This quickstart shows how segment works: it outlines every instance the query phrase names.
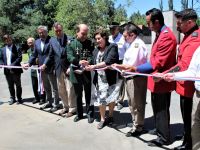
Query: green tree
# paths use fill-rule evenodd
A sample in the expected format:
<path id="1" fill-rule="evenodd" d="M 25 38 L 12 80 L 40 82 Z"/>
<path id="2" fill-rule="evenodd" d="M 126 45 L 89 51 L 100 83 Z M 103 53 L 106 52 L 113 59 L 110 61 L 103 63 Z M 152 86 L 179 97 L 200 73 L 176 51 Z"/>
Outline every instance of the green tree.
<path id="1" fill-rule="evenodd" d="M 114 2 L 111 0 L 78 0 L 74 1 L 68 0 L 60 0 L 56 14 L 56 20 L 62 23 L 64 27 L 65 32 L 69 34 L 74 35 L 75 33 L 74 29 L 75 25 L 81 23 L 85 23 L 89 25 L 92 33 L 98 26 L 102 26 L 104 27 L 112 21 L 114 17 Z"/>
<path id="2" fill-rule="evenodd" d="M 146 25 L 145 15 L 142 15 L 139 11 L 135 13 L 134 13 L 130 16 L 130 20 L 137 25 Z"/>
<path id="3" fill-rule="evenodd" d="M 58 0 L 7 0 L 1 0 L 0 3 L 0 37 L 4 34 L 12 34 L 16 42 L 21 43 L 23 42 L 21 41 L 26 41 L 27 37 L 31 36 L 35 37 L 36 36 L 36 32 L 35 32 L 38 25 L 42 24 L 46 25 L 50 27 L 52 25 L 55 14 L 56 4 Z"/>
<path id="4" fill-rule="evenodd" d="M 119 22 L 119 23 L 123 21 L 127 21 L 127 14 L 124 6 L 120 5 L 115 9 L 114 13 L 115 11 L 114 16 L 114 21 Z"/>

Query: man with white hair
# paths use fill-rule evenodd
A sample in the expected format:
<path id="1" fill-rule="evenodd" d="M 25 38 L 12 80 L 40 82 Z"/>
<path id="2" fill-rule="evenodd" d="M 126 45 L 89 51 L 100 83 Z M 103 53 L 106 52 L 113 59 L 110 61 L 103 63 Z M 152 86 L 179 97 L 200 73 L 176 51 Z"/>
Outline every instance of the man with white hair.
<path id="1" fill-rule="evenodd" d="M 54 74 L 53 75 L 54 66 L 54 62 L 52 62 L 47 65 L 46 64 L 46 63 L 50 48 L 50 44 L 49 42 L 51 37 L 49 36 L 48 35 L 48 30 L 46 26 L 39 26 L 37 30 L 39 37 L 40 38 L 35 41 L 33 54 L 29 60 L 29 62 L 23 66 L 26 68 L 32 66 L 37 58 L 38 58 L 39 64 L 40 69 L 41 67 L 41 76 L 44 87 L 44 90 L 46 94 L 46 99 L 47 103 L 43 106 L 40 108 L 43 109 L 55 107 L 59 107 L 59 100 L 57 84 L 56 78 Z M 52 89 L 53 91 L 54 97 L 54 101 L 52 98 Z M 39 89 L 41 90 L 42 93 L 43 91 L 43 89 Z M 43 103 L 45 102 L 40 102 Z"/>

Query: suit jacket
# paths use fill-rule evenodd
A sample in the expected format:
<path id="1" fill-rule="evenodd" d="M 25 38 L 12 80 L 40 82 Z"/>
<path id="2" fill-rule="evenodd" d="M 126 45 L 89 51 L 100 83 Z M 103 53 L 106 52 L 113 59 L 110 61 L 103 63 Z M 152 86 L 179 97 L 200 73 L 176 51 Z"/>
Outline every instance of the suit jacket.
<path id="1" fill-rule="evenodd" d="M 73 83 L 78 83 L 78 78 L 81 76 L 75 73 L 74 72 L 75 69 L 78 69 L 79 65 L 79 61 L 83 59 L 87 59 L 90 63 L 92 59 L 92 53 L 94 49 L 94 47 L 93 43 L 89 40 L 88 39 L 83 42 L 78 41 L 80 40 L 74 39 L 74 40 L 70 42 L 70 43 L 66 48 L 67 54 L 67 58 L 69 62 L 78 67 L 74 67 L 70 66 L 70 81 Z M 89 83 L 91 79 L 91 75 L 90 72 L 86 71 L 84 71 L 82 75 L 84 76 L 85 81 Z M 85 51 L 87 54 L 88 55 L 84 55 Z"/>
<path id="2" fill-rule="evenodd" d="M 186 35 L 181 43 L 180 42 L 178 57 L 178 62 L 176 66 L 174 67 L 178 66 L 180 67 L 180 71 L 184 71 L 188 69 L 189 65 L 193 55 L 196 50 L 200 45 L 200 28 L 199 30 L 197 25 L 196 27 L 191 30 L 190 33 L 191 34 Z M 176 92 L 181 95 L 187 97 L 192 98 L 194 94 L 195 91 L 194 82 L 190 81 L 177 81 L 176 84 Z"/>
<path id="3" fill-rule="evenodd" d="M 47 68 L 45 70 L 46 73 L 53 73 L 54 67 L 54 61 L 51 61 L 50 63 L 47 64 L 47 61 L 47 58 L 49 54 L 50 50 L 50 38 L 52 37 L 48 36 L 46 40 L 45 41 L 44 47 L 42 52 L 41 47 L 41 39 L 37 39 L 35 42 L 34 49 L 33 53 L 29 60 L 29 64 L 32 65 L 35 63 L 36 58 L 38 58 L 39 63 L 39 67 L 40 66 L 44 64 L 46 64 L 48 65 L 47 66 Z"/>
<path id="4" fill-rule="evenodd" d="M 106 48 L 103 55 L 102 56 L 102 61 L 103 61 L 107 64 L 105 65 L 110 65 L 116 63 L 120 62 L 119 61 L 118 46 L 115 44 L 109 44 Z M 117 77 L 117 71 L 108 69 L 106 71 L 105 69 L 106 78 L 108 82 L 109 86 L 110 86 L 116 83 Z M 99 50 L 100 49 L 96 48 L 93 53 L 93 64 L 96 64 L 96 61 Z M 95 74 L 93 83 L 96 84 L 98 82 L 98 78 L 97 73 L 95 70 Z"/>
<path id="5" fill-rule="evenodd" d="M 173 33 L 168 27 L 164 26 L 163 27 L 159 35 L 153 44 L 150 57 L 150 62 L 153 68 L 154 72 L 163 72 L 167 70 L 176 64 L 176 48 L 177 44 L 176 39 Z M 162 80 L 158 82 L 154 82 L 153 78 L 152 77 L 148 77 L 148 88 L 151 92 L 158 93 L 166 93 L 175 90 L 175 82 L 169 82 Z"/>
<path id="6" fill-rule="evenodd" d="M 18 49 L 14 43 L 12 47 L 11 58 L 11 66 L 21 66 L 21 64 L 20 64 L 22 60 L 22 53 L 19 47 Z M 4 70 L 4 74 L 7 75 L 10 73 L 14 73 L 19 74 L 23 73 L 23 70 L 21 68 L 19 69 L 20 68 L 16 69 L 9 69 L 5 68 Z M 6 47 L 3 47 L 1 53 L 1 61 L 0 61 L 2 64 L 3 65 L 7 65 L 6 49 Z"/>
<path id="7" fill-rule="evenodd" d="M 64 38 L 62 39 L 61 44 L 59 42 L 57 38 L 56 37 L 52 37 L 50 40 L 50 50 L 46 63 L 48 64 L 52 62 L 53 60 L 55 64 L 55 68 L 56 76 L 60 76 L 61 72 L 64 71 L 64 74 L 66 72 L 70 64 L 68 60 L 67 59 L 67 53 L 65 49 L 66 45 L 67 47 L 68 39 L 66 34 L 64 34 Z"/>

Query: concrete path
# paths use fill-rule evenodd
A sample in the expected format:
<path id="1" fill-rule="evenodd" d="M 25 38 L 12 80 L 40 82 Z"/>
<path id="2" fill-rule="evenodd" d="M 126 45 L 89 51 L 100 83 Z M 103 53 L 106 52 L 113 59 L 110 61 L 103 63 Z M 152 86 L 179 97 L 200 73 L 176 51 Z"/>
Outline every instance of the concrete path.
<path id="1" fill-rule="evenodd" d="M 125 137 L 125 133 L 130 130 L 129 123 L 131 123 L 131 116 L 128 107 L 124 107 L 121 111 L 115 111 L 114 115 L 115 119 L 115 123 L 112 128 L 106 127 L 99 131 L 96 127 L 98 123 L 96 121 L 92 124 L 88 124 L 86 118 L 76 123 L 73 122 L 73 117 L 66 119 L 54 114 L 39 110 L 39 105 L 32 105 L 29 99 L 33 97 L 30 76 L 30 72 L 26 71 L 22 74 L 23 96 L 26 102 L 21 105 L 8 105 L 9 94 L 7 84 L 1 68 L 0 73 L 0 142 L 0 150 L 62 150 L 66 149 L 71 150 L 131 150 L 149 150 L 170 149 L 181 144 L 181 141 L 176 141 L 172 144 L 166 147 L 160 148 L 146 146 L 148 141 L 157 137 L 154 135 L 144 134 L 137 138 L 130 137 L 130 138 Z M 170 111 L 171 115 L 171 124 L 172 138 L 173 140 L 176 134 L 181 134 L 183 129 L 179 103 L 179 96 L 173 92 Z M 152 129 L 154 125 L 153 126 L 152 110 L 150 100 L 150 94 L 148 90 L 146 110 L 145 129 Z M 98 108 L 95 115 L 98 119 Z"/>

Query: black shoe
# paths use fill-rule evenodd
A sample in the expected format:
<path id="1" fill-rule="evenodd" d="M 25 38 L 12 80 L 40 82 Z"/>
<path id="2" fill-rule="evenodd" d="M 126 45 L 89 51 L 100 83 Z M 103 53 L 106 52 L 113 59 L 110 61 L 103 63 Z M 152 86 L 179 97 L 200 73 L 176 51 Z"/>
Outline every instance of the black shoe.
<path id="1" fill-rule="evenodd" d="M 127 131 L 126 137 L 135 137 L 140 136 L 143 132 L 144 131 L 140 131 L 136 130 L 135 131 L 131 130 L 128 132 Z"/>
<path id="2" fill-rule="evenodd" d="M 50 113 L 52 113 L 60 109 L 58 106 L 56 107 L 54 107 L 49 110 Z"/>
<path id="3" fill-rule="evenodd" d="M 164 145 L 168 145 L 171 143 L 169 142 L 165 142 L 159 138 L 152 140 L 148 142 L 148 146 L 153 146 L 151 147 L 155 146 L 162 147 Z"/>
<path id="4" fill-rule="evenodd" d="M 22 99 L 19 99 L 16 104 L 22 104 L 23 103 Z"/>
<path id="5" fill-rule="evenodd" d="M 105 127 L 106 124 L 105 121 L 100 121 L 98 125 L 97 124 L 97 129 L 99 129 L 99 130 Z"/>
<path id="6" fill-rule="evenodd" d="M 81 120 L 82 119 L 84 118 L 82 117 L 77 116 L 74 118 L 74 122 L 77 122 Z"/>
<path id="7" fill-rule="evenodd" d="M 35 99 L 32 101 L 32 104 L 35 104 L 39 102 L 39 100 Z"/>
<path id="8" fill-rule="evenodd" d="M 157 134 L 156 128 L 153 129 L 148 131 L 148 134 L 154 135 L 158 135 Z"/>
<path id="9" fill-rule="evenodd" d="M 109 117 L 105 119 L 106 124 L 110 126 L 112 125 L 114 121 L 113 117 Z"/>
<path id="10" fill-rule="evenodd" d="M 69 109 L 63 108 L 58 114 L 58 115 L 62 116 L 66 116 L 64 115 L 69 112 Z"/>
<path id="11" fill-rule="evenodd" d="M 45 106 L 40 107 L 41 110 L 48 108 L 54 107 L 51 105 L 53 104 L 46 103 L 48 104 L 43 105 Z"/>
<path id="12" fill-rule="evenodd" d="M 176 141 L 182 140 L 183 142 L 184 138 L 184 135 L 180 134 L 178 135 L 176 135 L 175 138 Z"/>
<path id="13" fill-rule="evenodd" d="M 40 100 L 39 105 L 41 105 L 45 104 L 45 101 L 44 100 Z"/>
<path id="14" fill-rule="evenodd" d="M 87 115 L 88 121 L 88 123 L 93 123 L 94 122 L 94 118 L 89 115 Z"/>
<path id="15" fill-rule="evenodd" d="M 9 105 L 13 105 L 16 101 L 17 100 L 11 99 L 10 98 Z"/>

